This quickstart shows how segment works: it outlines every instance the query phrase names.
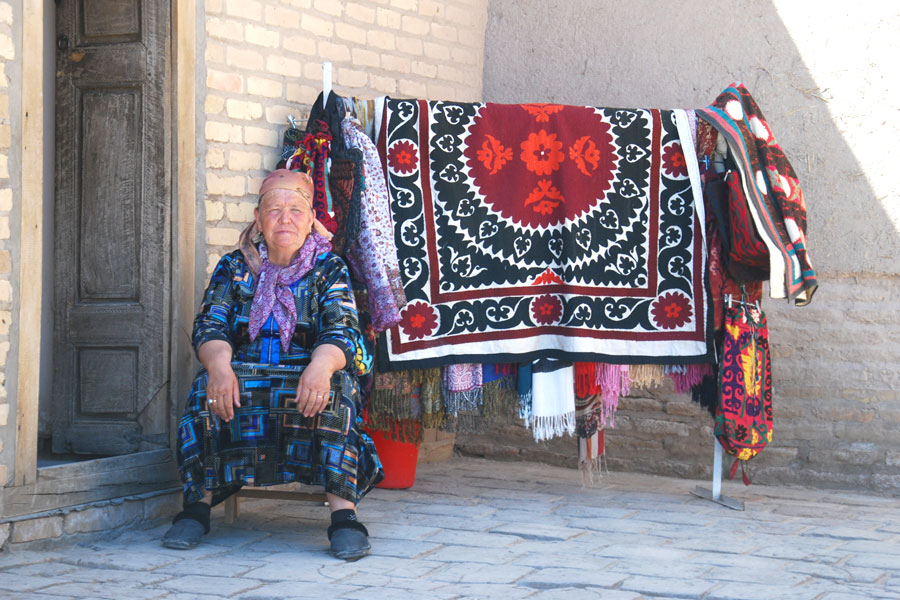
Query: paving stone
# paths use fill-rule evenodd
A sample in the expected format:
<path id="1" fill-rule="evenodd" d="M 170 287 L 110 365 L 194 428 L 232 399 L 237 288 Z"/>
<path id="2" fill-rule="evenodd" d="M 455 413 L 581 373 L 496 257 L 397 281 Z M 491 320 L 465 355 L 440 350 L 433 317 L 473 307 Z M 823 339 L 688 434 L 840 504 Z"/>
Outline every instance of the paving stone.
<path id="1" fill-rule="evenodd" d="M 249 571 L 242 576 L 265 582 L 294 581 L 328 583 L 334 579 L 319 573 L 320 562 L 314 561 L 306 561 L 302 555 L 297 555 L 294 559 L 269 564 Z"/>
<path id="2" fill-rule="evenodd" d="M 663 596 L 667 598 L 684 598 L 694 600 L 698 598 L 715 586 L 716 582 L 707 580 L 653 577 L 639 575 L 629 577 L 622 582 L 619 589 L 637 592 L 654 596 Z"/>
<path id="3" fill-rule="evenodd" d="M 853 552 L 873 552 L 890 554 L 894 555 L 895 559 L 900 563 L 900 544 L 865 540 L 855 540 L 840 545 L 837 549 L 842 551 Z"/>
<path id="4" fill-rule="evenodd" d="M 847 566 L 846 565 L 838 567 L 827 564 L 808 562 L 799 562 L 788 566 L 787 570 L 791 572 L 802 573 L 820 579 L 861 583 L 874 583 L 886 575 L 886 571 L 879 569 Z"/>
<path id="5" fill-rule="evenodd" d="M 470 546 L 480 548 L 507 548 L 523 542 L 522 538 L 516 535 L 506 535 L 493 530 L 489 532 L 478 532 L 437 530 L 434 534 L 425 539 L 429 542 L 449 545 L 466 546 Z"/>
<path id="6" fill-rule="evenodd" d="M 597 554 L 604 557 L 621 558 L 634 558 L 641 559 L 648 562 L 653 561 L 685 561 L 692 555 L 691 551 L 677 548 L 642 545 L 626 545 L 616 543 L 597 550 Z"/>
<path id="7" fill-rule="evenodd" d="M 732 567 L 713 567 L 705 573 L 704 578 L 717 581 L 756 583 L 761 581 L 760 572 L 745 569 L 739 562 Z M 804 574 L 773 569 L 765 572 L 764 580 L 765 584 L 787 587 L 793 586 L 806 581 L 809 577 Z"/>
<path id="8" fill-rule="evenodd" d="M 815 527 L 801 533 L 804 536 L 810 536 L 830 538 L 834 538 L 842 540 L 872 540 L 883 541 L 892 537 L 890 533 L 847 527 Z"/>
<path id="9" fill-rule="evenodd" d="M 704 597 L 704 600 L 757 600 L 764 599 L 793 600 L 815 600 L 828 590 L 820 586 L 813 585 L 791 586 L 768 585 L 758 581 L 754 584 L 729 582 L 721 584 Z"/>
<path id="10" fill-rule="evenodd" d="M 355 562 L 339 561 L 328 554 L 326 509 L 282 501 L 248 501 L 239 522 L 225 526 L 220 508 L 214 510 L 214 530 L 195 551 L 183 552 L 163 548 L 159 542 L 169 523 L 146 528 L 140 523 L 112 538 L 93 537 L 80 545 L 63 538 L 48 552 L 0 551 L 0 598 L 59 600 L 63 598 L 198 600 L 224 597 L 260 600 L 291 598 L 367 600 L 372 598 L 590 600 L 624 600 L 682 598 L 713 600 L 820 600 L 900 600 L 900 507 L 895 499 L 761 486 L 732 491 L 746 501 L 746 510 L 739 514 L 689 496 L 697 482 L 641 474 L 613 473 L 596 488 L 582 488 L 577 470 L 526 463 L 497 463 L 476 459 L 455 459 L 449 462 L 421 466 L 414 490 L 376 490 L 366 498 L 360 513 L 372 533 L 373 554 Z"/>
<path id="11" fill-rule="evenodd" d="M 489 506 L 463 506 L 439 503 L 420 505 L 411 505 L 406 508 L 412 512 L 433 515 L 445 515 L 453 517 L 472 518 L 476 518 L 485 517 L 496 513 L 496 509 Z"/>
<path id="12" fill-rule="evenodd" d="M 64 583 L 69 580 L 59 577 L 35 576 L 25 576 L 18 574 L 3 572 L 0 575 L 0 590 L 19 592 L 33 591 L 56 584 Z"/>
<path id="13" fill-rule="evenodd" d="M 427 579 L 437 581 L 443 581 L 451 583 L 470 583 L 503 584 L 513 583 L 533 572 L 533 568 L 511 565 L 489 565 L 474 563 L 453 563 L 442 569 L 436 570 L 428 575 Z"/>
<path id="14" fill-rule="evenodd" d="M 444 563 L 466 563 L 471 562 L 497 565 L 502 564 L 518 563 L 518 558 L 522 554 L 514 549 L 498 548 L 475 548 L 468 546 L 460 546 L 449 545 L 440 548 L 428 555 L 428 559 Z"/>
<path id="15" fill-rule="evenodd" d="M 441 546 L 438 544 L 422 541 L 409 541 L 381 539 L 370 537 L 370 541 L 372 546 L 371 554 L 381 556 L 390 556 L 408 558 L 412 558 L 427 555 Z"/>
<path id="16" fill-rule="evenodd" d="M 226 577 L 242 577 L 252 570 L 266 565 L 265 561 L 247 561 L 233 557 L 216 557 L 196 560 L 185 560 L 166 565 L 152 572 L 161 573 L 172 576 L 196 575 Z"/>
<path id="17" fill-rule="evenodd" d="M 64 583 L 41 589 L 42 593 L 49 594 L 48 599 L 54 595 L 69 596 L 80 598 L 87 598 L 99 600 L 120 600 L 124 598 L 131 600 L 153 600 L 166 597 L 168 591 L 160 589 L 145 589 L 117 584 L 85 582 L 77 582 L 73 583 Z"/>
<path id="18" fill-rule="evenodd" d="M 668 578 L 688 578 L 693 577 L 702 578 L 706 572 L 710 570 L 709 565 L 688 563 L 683 561 L 653 560 L 649 561 L 641 559 L 630 558 L 615 561 L 609 568 L 613 572 L 626 574 Z"/>
<path id="19" fill-rule="evenodd" d="M 62 555 L 61 553 L 52 551 L 41 551 L 17 550 L 4 549 L 0 554 L 0 569 L 12 566 L 17 566 L 55 561 L 59 560 Z"/>
<path id="20" fill-rule="evenodd" d="M 5 573 L 31 577 L 61 577 L 68 573 L 75 571 L 77 567 L 63 563 L 53 562 L 40 563 L 8 568 L 2 572 Z"/>
<path id="21" fill-rule="evenodd" d="M 442 530 L 477 531 L 485 532 L 498 525 L 498 521 L 493 518 L 472 518 L 441 515 L 434 522 L 439 523 Z"/>
<path id="22" fill-rule="evenodd" d="M 284 600 L 288 598 L 295 600 L 324 600 L 322 583 L 290 582 L 286 581 L 264 585 L 251 591 L 235 596 L 241 600 Z M 339 584 L 329 584 L 327 588 L 327 597 L 338 599 L 360 590 L 360 586 L 355 586 Z"/>
<path id="23" fill-rule="evenodd" d="M 244 577 L 239 578 L 190 575 L 177 578 L 156 586 L 181 593 L 191 593 L 204 594 L 217 593 L 223 596 L 230 596 L 259 587 L 264 583 L 261 581 Z"/>
<path id="24" fill-rule="evenodd" d="M 372 574 L 393 577 L 395 586 L 407 579 L 418 579 L 444 565 L 444 563 L 433 560 L 429 554 L 429 559 L 415 559 L 384 556 L 375 556 L 371 554 L 363 559 L 351 562 L 340 560 L 336 560 L 320 567 L 320 572 L 336 580 L 348 577 L 355 577 L 361 574 L 368 575 Z"/>
<path id="25" fill-rule="evenodd" d="M 585 531 L 592 531 L 607 532 L 613 534 L 625 533 L 640 534 L 646 533 L 651 531 L 655 528 L 653 524 L 646 521 L 640 521 L 628 519 L 594 518 L 592 519 L 570 519 L 568 523 L 568 527 Z"/>
<path id="26" fill-rule="evenodd" d="M 529 552 L 519 556 L 515 560 L 515 564 L 540 568 L 558 567 L 563 568 L 571 567 L 573 564 L 573 554 L 567 553 Z M 616 559 L 602 559 L 591 556 L 591 569 L 600 570 L 606 569 L 611 567 L 616 563 Z M 590 554 L 585 553 L 581 553 L 580 556 L 590 556 Z"/>
<path id="27" fill-rule="evenodd" d="M 60 560 L 65 563 L 85 567 L 93 567 L 104 569 L 111 566 L 124 571 L 149 571 L 157 569 L 162 566 L 174 563 L 179 561 L 179 557 L 161 554 L 129 552 L 124 549 L 118 549 L 113 551 L 82 551 L 64 556 Z"/>
<path id="28" fill-rule="evenodd" d="M 351 592 L 341 594 L 340 600 L 397 600 L 400 598 L 408 598 L 412 597 L 416 600 L 452 600 L 460 598 L 460 594 L 449 591 L 421 590 L 410 590 L 406 588 L 390 587 L 383 587 L 382 586 L 361 588 Z"/>
<path id="29" fill-rule="evenodd" d="M 443 593 L 453 598 L 478 599 L 492 599 L 515 600 L 533 597 L 534 592 L 531 588 L 507 585 L 495 584 L 453 584 L 439 588 L 434 591 Z M 385 600 L 396 600 L 396 596 L 395 598 Z M 365 600 L 364 597 L 359 600 Z"/>
<path id="30" fill-rule="evenodd" d="M 584 588 L 568 587 L 542 591 L 528 597 L 531 600 L 592 600 L 596 599 L 601 600 L 644 600 L 645 597 L 638 593 L 621 590 L 611 590 L 599 588 Z"/>
<path id="31" fill-rule="evenodd" d="M 900 560 L 897 556 L 889 554 L 867 553 L 858 553 L 847 560 L 846 564 L 850 566 L 883 569 L 891 571 L 900 571 Z"/>
<path id="32" fill-rule="evenodd" d="M 421 540 L 440 532 L 442 530 L 437 527 L 432 527 L 401 525 L 385 523 L 370 523 L 367 528 L 371 536 L 380 538 L 400 540 Z"/>
<path id="33" fill-rule="evenodd" d="M 598 569 L 591 564 L 591 568 L 562 568 L 556 567 L 540 568 L 516 582 L 518 586 L 525 586 L 540 589 L 567 587 L 574 585 L 581 587 L 588 586 L 610 588 L 614 587 L 626 579 L 629 575 Z"/>
<path id="34" fill-rule="evenodd" d="M 553 541 L 564 541 L 573 538 L 582 534 L 583 530 L 567 527 L 548 525 L 538 523 L 519 522 L 501 526 L 491 529 L 491 533 L 502 533 L 513 535 L 528 540 Z"/>
<path id="35" fill-rule="evenodd" d="M 558 515 L 572 517 L 582 519 L 602 519 L 617 520 L 630 518 L 640 511 L 617 508 L 596 507 L 579 505 L 564 505 L 555 509 L 553 512 Z"/>

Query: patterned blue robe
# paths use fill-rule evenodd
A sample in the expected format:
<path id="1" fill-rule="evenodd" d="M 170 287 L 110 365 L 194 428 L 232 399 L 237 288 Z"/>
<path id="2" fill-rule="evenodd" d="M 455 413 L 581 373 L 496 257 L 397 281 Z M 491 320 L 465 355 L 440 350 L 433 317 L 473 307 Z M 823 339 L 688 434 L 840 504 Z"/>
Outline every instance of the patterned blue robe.
<path id="1" fill-rule="evenodd" d="M 348 269 L 342 259 L 331 253 L 322 253 L 311 270 L 291 286 L 296 302 L 298 320 L 288 351 L 282 349 L 276 320 L 270 315 L 254 342 L 249 340 L 248 323 L 256 282 L 239 250 L 225 255 L 216 266 L 194 324 L 192 339 L 195 351 L 208 340 L 224 340 L 234 349 L 232 366 L 239 381 L 241 404 L 230 423 L 225 423 L 208 410 L 206 393 L 207 373 L 203 368 L 194 380 L 179 427 L 178 459 L 185 504 L 200 500 L 206 491 L 212 491 L 214 505 L 244 485 L 270 485 L 295 482 L 324 486 L 325 491 L 355 503 L 385 476 L 371 439 L 361 428 L 358 376 L 369 372 L 372 362 L 363 344 Z M 295 398 L 298 381 L 315 347 L 330 343 L 344 351 L 348 365 L 332 377 L 330 403 L 321 414 L 308 418 L 297 412 Z"/>

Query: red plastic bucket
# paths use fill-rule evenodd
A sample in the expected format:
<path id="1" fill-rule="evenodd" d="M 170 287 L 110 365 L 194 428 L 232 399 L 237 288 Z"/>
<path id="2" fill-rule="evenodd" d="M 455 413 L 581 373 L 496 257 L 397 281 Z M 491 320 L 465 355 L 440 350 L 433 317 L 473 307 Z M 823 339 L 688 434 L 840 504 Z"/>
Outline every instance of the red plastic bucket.
<path id="1" fill-rule="evenodd" d="M 385 479 L 375 487 L 391 489 L 397 489 L 410 488 L 414 483 L 418 458 L 419 444 L 392 440 L 389 433 L 381 430 L 369 432 L 375 444 L 377 452 L 385 472 Z"/>

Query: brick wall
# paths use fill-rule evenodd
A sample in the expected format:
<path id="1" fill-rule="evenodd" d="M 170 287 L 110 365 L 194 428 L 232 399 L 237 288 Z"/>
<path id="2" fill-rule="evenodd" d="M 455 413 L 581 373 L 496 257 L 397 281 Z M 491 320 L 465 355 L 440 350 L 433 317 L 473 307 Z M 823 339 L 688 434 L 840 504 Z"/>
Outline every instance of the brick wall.
<path id="1" fill-rule="evenodd" d="M 11 148 L 10 81 L 7 68 L 17 57 L 12 33 L 13 13 L 11 2 L 5 0 L 0 2 L 0 429 L 7 428 L 10 416 L 6 376 L 10 344 L 10 333 L 13 290 L 12 286 L 11 235 L 10 224 L 13 201 L 13 192 L 10 181 L 9 162 Z M 0 487 L 5 485 L 9 471 L 5 464 L 0 464 Z M 3 452 L 3 438 L 8 436 L 1 436 L 0 441 L 0 452 Z"/>
<path id="2" fill-rule="evenodd" d="M 333 63 L 333 90 L 342 95 L 369 98 L 384 95 L 476 101 L 481 99 L 484 32 L 487 15 L 487 0 L 360 0 L 353 2 L 330 0 L 205 0 L 205 34 L 202 73 L 200 120 L 202 129 L 200 178 L 203 189 L 207 240 L 207 268 L 210 272 L 221 255 L 235 247 L 240 232 L 252 218 L 260 181 L 275 165 L 289 114 L 304 126 L 307 114 L 322 85 L 322 60 Z"/>

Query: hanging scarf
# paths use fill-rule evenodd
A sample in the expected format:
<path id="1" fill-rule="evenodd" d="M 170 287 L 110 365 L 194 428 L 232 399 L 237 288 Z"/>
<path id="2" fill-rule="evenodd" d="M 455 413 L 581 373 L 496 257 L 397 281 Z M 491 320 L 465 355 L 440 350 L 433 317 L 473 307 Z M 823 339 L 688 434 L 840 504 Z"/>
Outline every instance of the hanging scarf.
<path id="1" fill-rule="evenodd" d="M 533 412 L 532 427 L 535 441 L 548 440 L 566 434 L 573 435 L 575 431 L 575 413 L 574 368 L 572 363 L 547 359 L 540 359 L 533 364 L 533 391 L 532 408 Z"/>
<path id="2" fill-rule="evenodd" d="M 602 425 L 613 427 L 615 414 L 620 396 L 627 396 L 630 392 L 629 366 L 599 363 L 597 373 L 597 382 L 600 386 L 602 400 L 601 421 Z"/>
<path id="3" fill-rule="evenodd" d="M 310 271 L 315 263 L 318 256 L 331 250 L 331 243 L 315 231 L 311 231 L 303 245 L 291 263 L 284 267 L 273 264 L 268 259 L 268 253 L 265 241 L 260 242 L 259 251 L 262 262 L 258 282 L 249 316 L 249 336 L 253 342 L 271 313 L 278 325 L 281 344 L 284 351 L 288 351 L 297 321 L 297 312 L 295 299 L 290 286 Z"/>
<path id="4" fill-rule="evenodd" d="M 443 373 L 445 410 L 454 417 L 461 410 L 477 410 L 481 404 L 483 391 L 482 368 L 480 364 L 467 363 L 446 366 Z"/>
<path id="5" fill-rule="evenodd" d="M 519 406 L 519 417 L 523 422 L 526 427 L 530 427 L 533 416 L 532 403 L 532 395 L 533 386 L 532 367 L 531 363 L 520 363 L 517 368 L 517 390 Z"/>
<path id="6" fill-rule="evenodd" d="M 629 377 L 632 388 L 645 389 L 651 389 L 661 387 L 665 381 L 665 373 L 663 365 L 653 364 L 640 364 L 629 366 Z"/>
<path id="7" fill-rule="evenodd" d="M 674 383 L 674 388 L 676 393 L 691 393 L 692 388 L 701 384 L 704 377 L 713 375 L 713 370 L 712 365 L 704 363 L 699 364 L 691 364 L 680 366 L 673 366 L 667 367 L 667 373 Z"/>

